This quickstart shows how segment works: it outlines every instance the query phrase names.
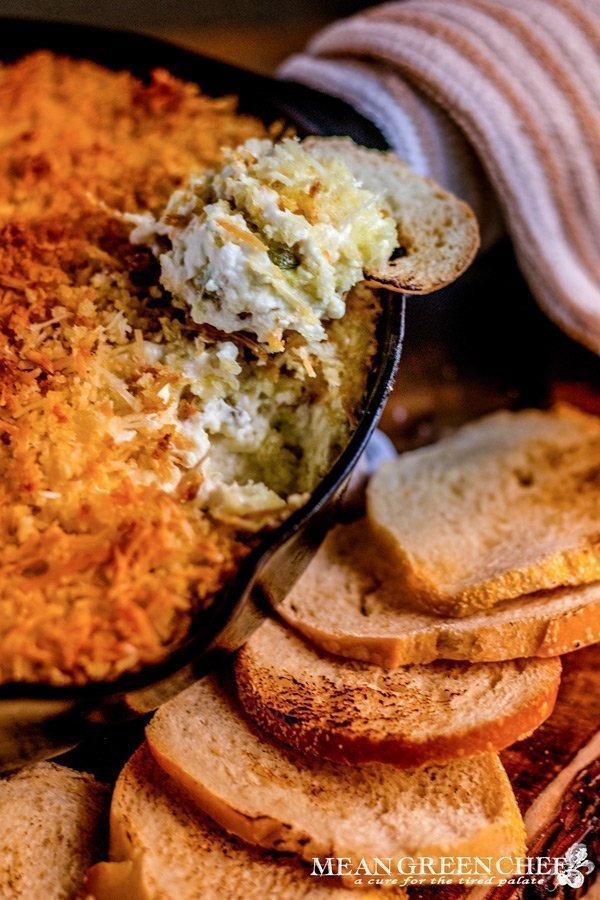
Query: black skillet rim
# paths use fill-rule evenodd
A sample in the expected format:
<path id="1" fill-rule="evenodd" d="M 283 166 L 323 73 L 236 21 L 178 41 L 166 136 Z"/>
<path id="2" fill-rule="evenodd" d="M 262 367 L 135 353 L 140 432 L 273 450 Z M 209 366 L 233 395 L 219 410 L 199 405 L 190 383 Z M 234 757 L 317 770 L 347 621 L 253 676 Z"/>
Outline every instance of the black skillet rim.
<path id="1" fill-rule="evenodd" d="M 0 17 L 0 60 L 10 62 L 38 49 L 89 59 L 113 69 L 126 68 L 137 76 L 146 77 L 152 68 L 163 67 L 179 77 L 198 83 L 210 95 L 233 93 L 240 97 L 240 109 L 267 121 L 280 117 L 289 118 L 300 132 L 322 134 L 347 134 L 367 146 L 385 149 L 385 141 L 375 127 L 343 102 L 298 84 L 277 81 L 190 51 L 168 42 L 136 33 L 76 24 Z M 34 682 L 9 682 L 0 686 L 0 700 L 72 701 L 86 705 L 151 687 L 170 678 L 207 651 L 227 624 L 256 582 L 259 573 L 277 551 L 282 551 L 340 492 L 372 434 L 391 388 L 401 351 L 404 334 L 405 302 L 397 295 L 382 292 L 382 310 L 378 324 L 378 347 L 375 365 L 370 374 L 359 422 L 344 450 L 305 504 L 268 535 L 242 562 L 233 580 L 214 598 L 209 609 L 201 612 L 190 628 L 186 640 L 161 661 L 110 681 L 95 681 L 80 685 L 58 686 Z"/>

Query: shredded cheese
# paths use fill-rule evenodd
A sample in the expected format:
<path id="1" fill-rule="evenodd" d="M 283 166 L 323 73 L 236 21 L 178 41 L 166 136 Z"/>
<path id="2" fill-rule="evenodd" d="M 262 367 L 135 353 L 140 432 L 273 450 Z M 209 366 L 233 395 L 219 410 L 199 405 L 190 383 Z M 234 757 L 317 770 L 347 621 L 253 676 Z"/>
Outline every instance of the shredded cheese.
<path id="1" fill-rule="evenodd" d="M 127 229 L 113 211 L 160 210 L 175 187 L 191 169 L 219 162 L 220 147 L 264 132 L 258 121 L 236 115 L 233 99 L 212 100 L 159 70 L 147 87 L 128 75 L 39 53 L 0 69 L 0 464 L 0 680 L 21 679 L 66 683 L 113 677 L 121 671 L 159 659 L 187 630 L 191 617 L 223 585 L 246 548 L 231 529 L 216 524 L 184 497 L 190 486 L 178 479 L 179 493 L 170 495 L 159 486 L 173 476 L 172 427 L 159 421 L 170 377 L 154 356 L 164 339 L 151 293 L 151 256 L 130 246 Z"/>
<path id="2" fill-rule="evenodd" d="M 160 213 L 173 192 L 193 173 L 222 164 L 221 148 L 266 135 L 260 122 L 237 114 L 232 98 L 211 99 L 159 70 L 145 86 L 128 74 L 110 72 L 92 64 L 38 53 L 0 69 L 0 573 L 0 681 L 21 680 L 67 684 L 107 678 L 161 659 L 186 634 L 193 616 L 209 604 L 256 540 L 251 533 L 282 518 L 317 481 L 346 437 L 349 418 L 361 396 L 370 354 L 377 302 L 366 292 L 349 301 L 348 331 L 337 323 L 315 357 L 293 342 L 276 363 L 259 356 L 249 336 L 224 337 L 195 328 L 160 285 L 156 261 L 149 247 L 131 245 L 125 214 Z M 347 373 L 349 359 L 365 360 Z"/>

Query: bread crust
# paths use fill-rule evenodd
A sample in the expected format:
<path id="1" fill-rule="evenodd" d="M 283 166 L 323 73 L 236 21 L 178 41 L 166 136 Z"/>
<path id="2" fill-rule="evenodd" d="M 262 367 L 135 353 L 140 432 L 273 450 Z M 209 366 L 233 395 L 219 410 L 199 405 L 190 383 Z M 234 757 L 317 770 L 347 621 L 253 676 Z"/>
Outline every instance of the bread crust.
<path id="1" fill-rule="evenodd" d="M 269 849 L 292 853 L 309 861 L 315 857 L 344 856 L 354 859 L 370 858 L 372 840 L 378 844 L 382 836 L 390 846 L 379 851 L 388 855 L 430 856 L 459 855 L 519 856 L 524 850 L 524 827 L 506 775 L 495 753 L 482 754 L 475 760 L 455 761 L 445 768 L 400 774 L 391 767 L 365 767 L 361 773 L 347 774 L 326 762 L 311 763 L 278 744 L 271 744 L 240 717 L 238 702 L 212 678 L 198 684 L 162 708 L 147 729 L 147 741 L 157 762 L 206 813 L 244 841 Z M 430 830 L 420 826 L 418 835 L 405 832 L 409 827 L 406 810 L 402 810 L 402 824 L 391 815 L 393 804 L 411 803 L 426 817 L 436 815 L 437 800 L 432 802 L 432 791 L 450 795 L 464 818 L 462 828 L 450 836 L 450 824 L 436 825 Z M 374 804 L 372 827 L 357 835 L 341 802 L 338 810 L 332 809 L 334 795 L 345 790 L 351 784 L 345 803 Z M 382 828 L 375 808 L 385 809 L 390 826 Z M 216 697 L 230 696 L 224 704 Z M 480 805 L 473 800 L 481 795 Z"/>
<path id="2" fill-rule="evenodd" d="M 565 586 L 576 586 L 600 580 L 600 538 L 597 513 L 600 464 L 600 419 L 561 404 L 552 410 L 498 411 L 466 425 L 438 444 L 409 452 L 383 464 L 372 477 L 367 490 L 367 513 L 377 545 L 412 605 L 440 616 L 463 617 L 513 598 Z"/>
<path id="3" fill-rule="evenodd" d="M 352 765 L 376 762 L 389 764 L 401 768 L 410 769 L 433 763 L 440 764 L 459 758 L 474 756 L 487 752 L 502 749 L 529 736 L 551 713 L 556 700 L 557 688 L 549 689 L 544 697 L 524 708 L 518 717 L 500 719 L 491 725 L 478 727 L 455 735 L 432 738 L 425 743 L 410 741 L 407 737 L 397 736 L 376 740 L 364 735 L 357 735 L 350 730 L 329 731 L 313 726 L 291 726 L 284 716 L 276 710 L 269 711 L 246 688 L 240 692 L 245 709 L 265 731 L 299 750 L 336 762 Z"/>
<path id="4" fill-rule="evenodd" d="M 285 612 L 284 617 L 290 624 L 324 650 L 333 654 L 388 667 L 392 667 L 414 663 L 428 663 L 440 659 L 467 660 L 473 662 L 491 662 L 522 657 L 557 657 L 600 641 L 600 587 L 594 587 L 599 597 L 587 605 L 562 613 L 543 615 L 520 622 L 517 618 L 501 625 L 481 624 L 481 617 L 477 616 L 478 623 L 471 633 L 467 632 L 450 642 L 438 623 L 432 623 L 430 632 L 402 633 L 400 625 L 397 633 L 377 636 L 355 634 L 336 635 L 319 629 Z"/>
<path id="5" fill-rule="evenodd" d="M 600 580 L 600 563 L 597 546 L 585 547 L 558 553 L 528 567 L 520 567 L 450 595 L 441 592 L 433 581 L 425 578 L 414 570 L 408 557 L 397 544 L 390 532 L 381 523 L 370 521 L 370 527 L 374 537 L 386 555 L 385 566 L 389 569 L 394 569 L 398 578 L 402 582 L 405 595 L 416 608 L 432 612 L 441 617 L 460 618 L 468 616 L 480 610 L 487 610 L 504 601 L 520 597 L 525 598 L 534 593 L 569 586 L 575 587 L 596 582 Z"/>
<path id="6" fill-rule="evenodd" d="M 522 657 L 555 657 L 600 640 L 600 582 L 571 588 L 560 588 L 515 599 L 459 619 L 449 619 L 411 609 L 406 602 L 406 593 L 392 577 L 372 578 L 369 561 L 377 550 L 367 545 L 362 558 L 354 552 L 357 545 L 365 548 L 365 522 L 359 521 L 350 525 L 338 526 L 331 532 L 306 571 L 277 611 L 284 620 L 318 647 L 333 654 L 387 667 L 394 667 L 414 663 L 428 663 L 441 659 L 489 662 Z"/>
<path id="7" fill-rule="evenodd" d="M 93 866 L 88 872 L 83 884 L 79 900 L 155 900 L 146 888 L 141 869 L 141 861 L 126 860 L 118 862 L 100 862 Z"/>
<path id="8" fill-rule="evenodd" d="M 341 158 L 366 188 L 384 194 L 398 223 L 398 238 L 403 251 L 402 255 L 389 261 L 382 270 L 365 272 L 365 282 L 371 286 L 411 294 L 424 294 L 433 292 L 455 281 L 473 261 L 480 244 L 479 229 L 475 215 L 467 204 L 445 190 L 433 180 L 417 174 L 391 151 L 385 152 L 367 149 L 357 145 L 350 138 L 308 138 L 306 144 L 326 155 Z"/>
<path id="9" fill-rule="evenodd" d="M 439 716 L 452 713 L 441 710 L 432 720 L 419 713 L 421 730 L 417 735 L 412 718 L 405 715 L 404 707 L 423 691 L 421 667 L 409 667 L 402 672 L 403 681 L 395 682 L 391 673 L 367 665 L 348 663 L 320 654 L 277 624 L 269 621 L 239 652 L 235 666 L 238 693 L 245 710 L 264 731 L 300 751 L 332 761 L 354 765 L 373 762 L 385 763 L 408 769 L 499 750 L 529 735 L 552 713 L 559 687 L 561 667 L 558 660 L 519 665 L 512 663 L 491 663 L 484 673 L 503 685 L 497 691 L 491 686 L 485 694 L 478 681 L 477 701 L 483 711 L 451 730 L 440 729 Z M 448 663 L 430 671 L 427 690 L 452 690 L 454 678 L 469 680 L 473 672 L 459 663 Z M 504 701 L 509 690 L 516 694 L 507 711 L 491 719 L 487 710 Z M 466 711 L 458 706 L 453 713 L 458 717 Z M 465 707 L 474 697 L 465 692 Z M 344 667 L 354 670 L 345 676 Z M 535 689 L 531 687 L 530 679 L 535 678 Z"/>

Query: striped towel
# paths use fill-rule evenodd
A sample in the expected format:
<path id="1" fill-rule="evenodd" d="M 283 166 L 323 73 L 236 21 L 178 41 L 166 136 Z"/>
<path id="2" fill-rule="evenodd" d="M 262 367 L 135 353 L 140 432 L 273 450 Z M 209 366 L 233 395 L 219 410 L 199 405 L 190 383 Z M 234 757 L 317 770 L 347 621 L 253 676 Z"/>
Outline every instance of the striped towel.
<path id="1" fill-rule="evenodd" d="M 600 353 L 600 0 L 405 0 L 376 7 L 327 28 L 313 39 L 305 53 L 288 59 L 279 72 L 282 77 L 303 82 L 344 99 L 377 124 L 392 147 L 418 171 L 434 178 L 471 203 L 480 221 L 484 245 L 493 242 L 504 227 L 511 236 L 521 268 L 535 297 L 550 317 L 574 337 Z"/>

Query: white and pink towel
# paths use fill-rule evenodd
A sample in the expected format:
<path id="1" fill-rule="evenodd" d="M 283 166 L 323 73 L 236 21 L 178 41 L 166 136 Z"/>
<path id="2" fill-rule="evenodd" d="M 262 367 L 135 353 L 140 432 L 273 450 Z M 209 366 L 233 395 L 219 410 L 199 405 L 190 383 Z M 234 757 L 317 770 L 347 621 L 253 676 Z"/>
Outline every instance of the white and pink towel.
<path id="1" fill-rule="evenodd" d="M 378 125 L 391 146 L 418 171 L 436 179 L 471 203 L 480 221 L 484 244 L 490 244 L 504 228 L 511 236 L 520 265 L 533 293 L 549 316 L 573 336 L 600 353 L 600 0 L 402 0 L 381 5 L 326 28 L 313 39 L 304 53 L 286 60 L 279 74 L 343 98 Z"/>

